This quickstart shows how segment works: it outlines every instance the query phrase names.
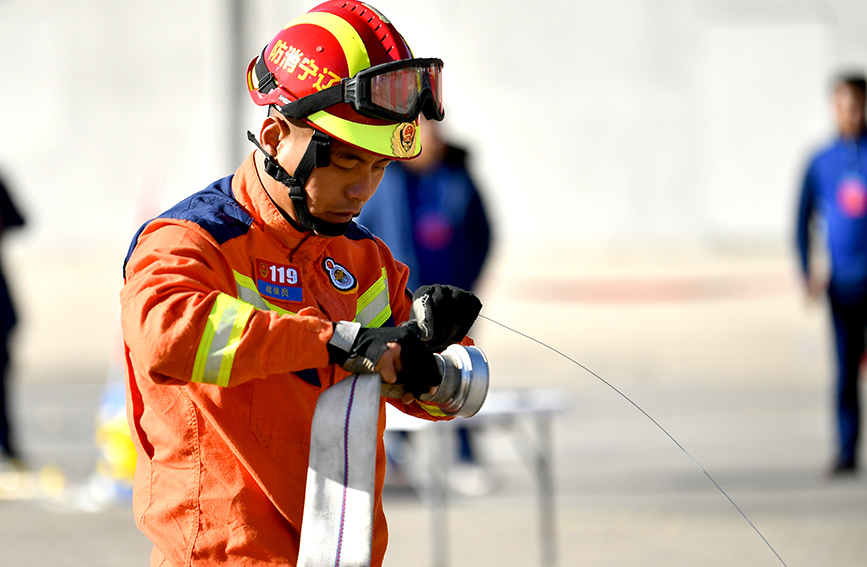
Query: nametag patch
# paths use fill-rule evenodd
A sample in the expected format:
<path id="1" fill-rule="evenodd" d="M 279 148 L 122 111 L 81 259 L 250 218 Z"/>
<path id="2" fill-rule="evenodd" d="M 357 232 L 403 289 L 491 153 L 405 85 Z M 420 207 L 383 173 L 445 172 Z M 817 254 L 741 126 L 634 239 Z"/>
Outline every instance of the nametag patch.
<path id="1" fill-rule="evenodd" d="M 255 259 L 258 292 L 264 297 L 285 301 L 299 302 L 303 301 L 303 288 L 299 280 L 299 270 L 293 266 Z"/>

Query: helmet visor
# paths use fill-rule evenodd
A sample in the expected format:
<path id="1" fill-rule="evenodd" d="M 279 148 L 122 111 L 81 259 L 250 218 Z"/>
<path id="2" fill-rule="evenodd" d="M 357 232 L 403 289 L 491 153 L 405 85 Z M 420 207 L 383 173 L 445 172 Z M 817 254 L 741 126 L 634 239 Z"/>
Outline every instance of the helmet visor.
<path id="1" fill-rule="evenodd" d="M 355 91 L 357 96 L 351 101 L 358 111 L 379 118 L 400 121 L 413 121 L 421 112 L 430 120 L 441 120 L 444 116 L 441 79 L 442 61 L 437 59 L 414 59 L 395 62 L 370 68 L 358 73 L 354 80 L 359 83 Z"/>
<path id="2" fill-rule="evenodd" d="M 345 78 L 338 84 L 282 105 L 279 110 L 288 117 L 302 119 L 331 106 L 342 102 L 351 104 L 358 112 L 367 116 L 392 122 L 412 122 L 422 113 L 428 120 L 442 120 L 444 116 L 441 79 L 443 63 L 441 59 L 407 59 L 383 64 L 361 70 L 352 78 Z M 256 72 L 267 80 L 260 80 L 259 91 L 270 86 L 268 79 L 271 75 L 261 62 L 255 63 L 263 68 Z"/>
<path id="3" fill-rule="evenodd" d="M 442 120 L 444 115 L 442 92 L 442 77 L 443 63 L 441 59 L 403 59 L 368 68 L 358 72 L 352 79 L 343 79 L 344 91 L 344 101 L 352 104 L 357 111 L 370 117 L 397 122 L 412 122 L 422 113 L 429 120 Z"/>

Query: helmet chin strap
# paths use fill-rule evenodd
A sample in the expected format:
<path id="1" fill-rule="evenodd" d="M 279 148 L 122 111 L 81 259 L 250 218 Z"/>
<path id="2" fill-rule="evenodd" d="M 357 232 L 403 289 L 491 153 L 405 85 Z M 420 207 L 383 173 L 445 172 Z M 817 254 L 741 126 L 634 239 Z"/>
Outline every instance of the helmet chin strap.
<path id="1" fill-rule="evenodd" d="M 310 214 L 306 201 L 306 196 L 304 188 L 314 167 L 327 167 L 330 162 L 330 149 L 331 137 L 315 129 L 305 152 L 296 168 L 294 176 L 290 175 L 277 161 L 264 150 L 254 135 L 248 131 L 248 139 L 265 155 L 265 169 L 266 173 L 289 189 L 289 195 L 294 207 L 297 217 L 297 222 L 302 228 L 323 236 L 333 237 L 343 235 L 349 227 L 352 221 L 344 223 L 331 223 Z M 291 223 L 296 222 L 281 209 L 281 213 Z"/>

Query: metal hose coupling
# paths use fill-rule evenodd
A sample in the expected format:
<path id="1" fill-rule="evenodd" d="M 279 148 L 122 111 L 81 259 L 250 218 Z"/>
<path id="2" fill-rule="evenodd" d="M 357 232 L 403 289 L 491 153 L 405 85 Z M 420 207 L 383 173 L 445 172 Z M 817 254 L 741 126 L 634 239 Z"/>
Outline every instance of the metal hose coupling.
<path id="1" fill-rule="evenodd" d="M 425 394 L 419 397 L 420 400 L 437 404 L 444 413 L 452 416 L 471 417 L 477 413 L 485 402 L 489 387 L 489 365 L 484 353 L 477 347 L 452 344 L 441 353 L 435 353 L 442 377 L 442 382 L 433 395 Z"/>

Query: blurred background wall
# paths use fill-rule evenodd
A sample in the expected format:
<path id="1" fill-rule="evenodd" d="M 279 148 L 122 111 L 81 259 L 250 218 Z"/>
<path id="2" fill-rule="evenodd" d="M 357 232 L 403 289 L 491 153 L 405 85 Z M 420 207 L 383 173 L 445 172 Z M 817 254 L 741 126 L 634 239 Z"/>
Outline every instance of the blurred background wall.
<path id="1" fill-rule="evenodd" d="M 861 0 L 618 0 L 495 2 L 377 0 L 376 5 L 406 34 L 417 56 L 441 56 L 446 63 L 447 133 L 473 150 L 473 165 L 497 222 L 497 259 L 492 269 L 519 272 L 528 250 L 541 250 L 568 266 L 570 247 L 654 247 L 707 250 L 788 247 L 796 187 L 808 152 L 831 133 L 828 102 L 829 76 L 840 67 L 860 67 L 867 59 L 867 4 Z M 11 279 L 60 358 L 73 328 L 54 325 L 58 309 L 71 310 L 76 321 L 113 318 L 121 276 L 121 260 L 143 210 L 153 213 L 232 171 L 250 149 L 243 132 L 258 125 L 263 111 L 248 100 L 243 77 L 247 65 L 283 24 L 317 3 L 280 0 L 209 0 L 132 2 L 124 0 L 0 0 L 0 168 L 29 218 L 30 226 L 10 243 Z M 109 343 L 115 329 L 100 325 L 91 344 Z M 24 345 L 34 357 L 42 352 L 35 342 Z"/>
<path id="2" fill-rule="evenodd" d="M 828 75 L 840 66 L 861 65 L 867 58 L 867 4 L 859 0 L 634 0 L 491 2 L 381 0 L 375 4 L 408 36 L 417 56 L 441 56 L 446 62 L 447 127 L 454 136 L 470 145 L 508 242 L 543 244 L 558 236 L 591 243 L 642 241 L 711 243 L 737 240 L 777 242 L 787 238 L 794 191 L 806 152 L 829 132 L 827 105 Z M 129 239 L 137 188 L 144 182 L 162 190 L 166 204 L 231 171 L 250 148 L 243 131 L 256 125 L 261 113 L 245 96 L 245 67 L 280 26 L 316 3 L 268 0 L 152 1 L 147 3 L 111 0 L 38 1 L 0 0 L 0 165 L 15 184 L 35 223 L 24 239 L 29 247 L 90 246 Z"/>

